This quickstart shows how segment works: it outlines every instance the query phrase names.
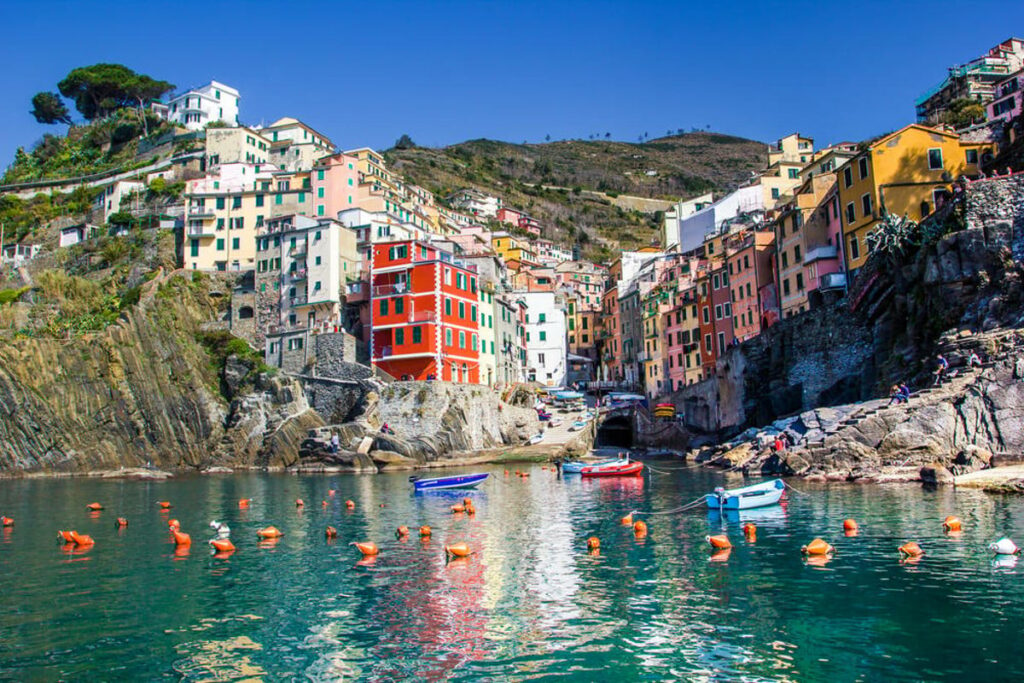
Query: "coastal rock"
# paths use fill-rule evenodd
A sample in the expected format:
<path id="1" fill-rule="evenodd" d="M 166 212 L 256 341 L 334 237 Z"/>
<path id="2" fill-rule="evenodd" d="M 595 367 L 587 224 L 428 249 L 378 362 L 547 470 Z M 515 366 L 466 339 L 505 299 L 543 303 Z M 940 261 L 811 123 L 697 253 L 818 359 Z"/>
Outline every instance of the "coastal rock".
<path id="1" fill-rule="evenodd" d="M 414 469 L 419 465 L 418 461 L 414 459 L 393 451 L 376 450 L 369 452 L 369 456 L 381 472 L 390 471 L 397 471 Z"/>
<path id="2" fill-rule="evenodd" d="M 940 464 L 936 463 L 932 463 L 922 467 L 919 473 L 920 479 L 923 483 L 934 484 L 954 484 L 954 476 L 947 468 Z"/>

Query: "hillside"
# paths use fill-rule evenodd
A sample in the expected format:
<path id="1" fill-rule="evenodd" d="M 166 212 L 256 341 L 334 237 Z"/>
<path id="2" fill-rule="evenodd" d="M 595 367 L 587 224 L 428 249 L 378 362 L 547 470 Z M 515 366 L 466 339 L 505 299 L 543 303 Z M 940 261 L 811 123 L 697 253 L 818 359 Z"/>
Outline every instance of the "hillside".
<path id="1" fill-rule="evenodd" d="M 652 140 L 641 144 L 599 140 L 575 140 L 536 144 L 516 144 L 487 140 L 474 140 L 442 148 L 393 148 L 385 153 L 389 166 L 412 181 L 443 197 L 461 187 L 473 187 L 501 197 L 507 205 L 529 212 L 545 226 L 549 238 L 568 244 L 578 241 L 598 243 L 587 250 L 595 253 L 597 245 L 635 247 L 650 244 L 656 237 L 661 217 L 618 207 L 609 200 L 621 194 L 670 200 L 695 196 L 708 191 L 724 192 L 738 186 L 765 163 L 765 144 L 751 140 L 707 132 L 696 132 Z"/>

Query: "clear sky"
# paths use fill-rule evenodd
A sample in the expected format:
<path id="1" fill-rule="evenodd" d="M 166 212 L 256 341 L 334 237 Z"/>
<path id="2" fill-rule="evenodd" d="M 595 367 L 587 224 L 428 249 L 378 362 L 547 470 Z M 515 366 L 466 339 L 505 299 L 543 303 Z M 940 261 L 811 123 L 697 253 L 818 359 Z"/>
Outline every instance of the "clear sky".
<path id="1" fill-rule="evenodd" d="M 50 127 L 37 124 L 28 113 L 33 93 L 51 89 L 72 68 L 99 62 L 117 62 L 185 88 L 216 79 L 241 90 L 243 123 L 256 124 L 290 114 L 327 134 L 339 147 L 389 147 L 404 132 L 421 145 L 444 145 L 480 136 L 518 142 L 612 133 L 614 139 L 633 141 L 645 131 L 655 138 L 670 129 L 700 127 L 767 141 L 796 130 L 814 137 L 819 145 L 846 139 L 859 140 L 913 121 L 913 99 L 943 78 L 946 66 L 972 58 L 1012 35 L 1024 36 L 1024 1 L 841 2 L 631 2 L 510 0 L 506 2 L 262 1 L 92 2 L 0 0 L 0 56 L 5 64 L 0 115 L 0 158 L 6 166 L 18 146 L 31 147 Z"/>

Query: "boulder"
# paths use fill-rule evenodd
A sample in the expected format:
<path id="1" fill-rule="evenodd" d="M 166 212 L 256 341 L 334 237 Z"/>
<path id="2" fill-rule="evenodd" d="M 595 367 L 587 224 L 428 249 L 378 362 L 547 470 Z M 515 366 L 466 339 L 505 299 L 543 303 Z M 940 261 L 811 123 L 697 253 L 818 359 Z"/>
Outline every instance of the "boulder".
<path id="1" fill-rule="evenodd" d="M 939 463 L 931 463 L 920 468 L 920 478 L 923 483 L 945 485 L 954 483 L 954 476 L 948 469 Z"/>
<path id="2" fill-rule="evenodd" d="M 414 459 L 393 451 L 379 450 L 372 450 L 368 455 L 377 467 L 379 471 L 398 471 L 415 469 L 419 465 L 418 461 Z"/>
<path id="3" fill-rule="evenodd" d="M 952 461 L 957 467 L 958 473 L 965 473 L 987 468 L 991 465 L 993 455 L 989 450 L 979 446 L 972 444 L 963 448 Z"/>

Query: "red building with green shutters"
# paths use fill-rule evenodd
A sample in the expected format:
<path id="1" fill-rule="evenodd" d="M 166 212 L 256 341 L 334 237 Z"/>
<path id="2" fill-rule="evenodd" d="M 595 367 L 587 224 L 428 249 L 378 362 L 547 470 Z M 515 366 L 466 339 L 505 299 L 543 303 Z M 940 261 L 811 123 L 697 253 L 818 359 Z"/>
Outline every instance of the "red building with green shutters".
<path id="1" fill-rule="evenodd" d="M 479 284 L 476 268 L 426 241 L 407 240 L 373 244 L 371 258 L 371 330 L 370 337 L 371 363 L 397 379 L 436 380 L 465 383 L 479 383 Z"/>

